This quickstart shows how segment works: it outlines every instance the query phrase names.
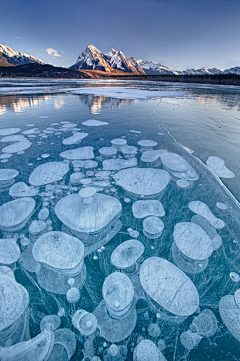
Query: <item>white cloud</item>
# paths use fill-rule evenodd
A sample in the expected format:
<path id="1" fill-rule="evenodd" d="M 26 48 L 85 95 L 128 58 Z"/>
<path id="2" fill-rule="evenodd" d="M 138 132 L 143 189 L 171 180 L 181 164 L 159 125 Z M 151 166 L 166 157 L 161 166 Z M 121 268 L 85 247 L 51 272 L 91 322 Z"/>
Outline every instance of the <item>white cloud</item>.
<path id="1" fill-rule="evenodd" d="M 61 56 L 58 52 L 58 50 L 52 48 L 48 48 L 44 51 L 49 55 L 55 57 L 61 57 Z"/>
<path id="2" fill-rule="evenodd" d="M 20 40 L 23 38 L 19 36 L 15 36 L 14 38 Z"/>

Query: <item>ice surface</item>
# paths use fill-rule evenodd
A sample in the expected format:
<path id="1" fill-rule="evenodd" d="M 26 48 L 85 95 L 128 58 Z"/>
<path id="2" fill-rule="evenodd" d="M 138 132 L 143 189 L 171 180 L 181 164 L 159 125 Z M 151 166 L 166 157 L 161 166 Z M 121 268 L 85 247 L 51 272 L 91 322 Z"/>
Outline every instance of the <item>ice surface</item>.
<path id="1" fill-rule="evenodd" d="M 71 160 L 83 160 L 92 159 L 94 158 L 93 147 L 91 146 L 84 146 L 86 147 L 82 147 L 69 150 L 65 151 L 61 153 L 60 154 L 61 157 L 64 158 Z"/>
<path id="2" fill-rule="evenodd" d="M 39 262 L 49 266 L 53 268 L 65 270 L 74 268 L 79 265 L 83 258 L 84 254 L 84 245 L 80 240 L 63 232 L 53 231 L 44 234 L 38 238 L 34 245 L 32 250 L 35 260 Z"/>
<path id="3" fill-rule="evenodd" d="M 150 216 L 155 216 L 162 217 L 166 214 L 165 213 L 163 206 L 161 202 L 157 200 L 141 200 L 133 203 L 132 208 L 133 216 L 136 218 L 141 219 Z"/>
<path id="4" fill-rule="evenodd" d="M 109 97 L 120 99 L 146 99 L 154 97 L 177 97 L 175 96 L 182 97 L 186 95 L 183 92 L 177 91 L 176 92 L 172 91 L 156 91 L 136 89 L 127 87 L 86 87 L 75 90 L 70 89 L 73 94 L 92 94 L 100 96 Z"/>
<path id="5" fill-rule="evenodd" d="M 113 252 L 111 256 L 111 262 L 116 268 L 121 269 L 125 269 L 132 266 L 142 255 L 144 251 L 144 246 L 141 242 L 137 240 L 132 239 L 124 242 L 119 245 Z"/>
<path id="6" fill-rule="evenodd" d="M 166 359 L 158 348 L 153 341 L 146 339 L 144 339 L 138 344 L 134 350 L 133 357 L 133 361 L 150 361 L 148 360 L 155 361 L 166 361 Z"/>
<path id="7" fill-rule="evenodd" d="M 149 216 L 143 220 L 143 232 L 146 237 L 153 239 L 160 237 L 162 232 L 164 228 L 164 224 L 161 219 L 155 216 Z"/>
<path id="8" fill-rule="evenodd" d="M 101 121 L 94 119 L 89 119 L 85 121 L 80 124 L 90 127 L 94 127 L 107 125 L 110 123 Z"/>
<path id="9" fill-rule="evenodd" d="M 0 239 L 0 264 L 6 265 L 10 265 L 17 261 L 19 259 L 20 255 L 20 249 L 16 242 L 16 240 L 12 238 L 9 238 L 5 239 Z"/>
<path id="10" fill-rule="evenodd" d="M 32 186 L 28 186 L 25 182 L 17 182 L 10 187 L 9 191 L 9 195 L 13 197 L 32 197 L 36 196 L 39 192 L 40 191 L 36 188 Z"/>
<path id="11" fill-rule="evenodd" d="M 144 261 L 140 269 L 140 281 L 144 290 L 148 295 L 150 297 L 162 307 L 173 314 L 179 316 L 189 316 L 195 312 L 199 305 L 199 297 L 197 289 L 190 279 L 177 267 L 165 259 L 157 257 L 150 257 Z"/>
<path id="12" fill-rule="evenodd" d="M 114 219 L 119 216 L 122 209 L 121 203 L 115 198 L 104 194 L 96 193 L 93 197 L 93 202 L 89 204 L 85 204 L 82 198 L 77 194 L 67 196 L 63 198 L 56 204 L 55 208 L 55 212 L 57 216 L 66 226 L 72 230 L 82 233 L 97 232 L 104 228 Z"/>
<path id="13" fill-rule="evenodd" d="M 63 139 L 62 143 L 65 145 L 71 145 L 80 143 L 80 142 L 90 134 L 86 133 L 75 132 L 73 135 L 67 138 Z"/>
<path id="14" fill-rule="evenodd" d="M 0 229 L 7 231 L 13 231 L 22 229 L 25 225 L 33 213 L 35 208 L 35 202 L 33 198 L 27 197 L 22 197 L 24 198 L 17 199 L 3 204 L 0 208 Z"/>
<path id="15" fill-rule="evenodd" d="M 156 197 L 160 196 L 167 186 L 170 181 L 170 177 L 169 173 L 165 171 L 160 169 L 150 168 L 133 168 L 121 170 L 114 175 L 113 177 L 118 185 L 131 194 L 142 197 Z"/>
<path id="16" fill-rule="evenodd" d="M 175 225 L 173 235 L 174 240 L 179 250 L 186 256 L 191 259 L 202 261 L 208 258 L 212 255 L 213 249 L 212 243 L 210 238 L 206 232 L 200 226 L 195 223 L 189 222 L 180 222 Z"/>
<path id="17" fill-rule="evenodd" d="M 126 168 L 130 168 L 136 166 L 137 166 L 137 159 L 133 157 L 127 160 L 123 159 L 107 159 L 102 162 L 103 168 L 103 170 L 118 170 Z"/>
<path id="18" fill-rule="evenodd" d="M 0 331 L 7 329 L 9 327 L 22 316 L 28 306 L 29 300 L 29 296 L 27 290 L 20 284 L 11 278 L 1 275 L 0 279 L 1 299 L 0 327 Z M 1 347 L 0 349 L 0 356 L 1 354 Z"/>
<path id="19" fill-rule="evenodd" d="M 189 203 L 189 209 L 193 212 L 203 217 L 213 226 L 218 229 L 221 229 L 225 227 L 225 222 L 222 220 L 214 216 L 214 215 L 209 208 L 204 202 L 198 201 L 193 201 Z"/>
<path id="20" fill-rule="evenodd" d="M 218 157 L 214 156 L 210 156 L 207 160 L 206 163 L 218 177 L 223 178 L 234 178 L 235 176 L 235 174 L 226 167 L 225 162 L 224 160 Z"/>
<path id="21" fill-rule="evenodd" d="M 48 162 L 38 166 L 30 175 L 29 179 L 29 183 L 34 186 L 40 186 L 55 182 L 61 180 L 64 176 L 69 170 L 69 163 L 67 162 Z"/>

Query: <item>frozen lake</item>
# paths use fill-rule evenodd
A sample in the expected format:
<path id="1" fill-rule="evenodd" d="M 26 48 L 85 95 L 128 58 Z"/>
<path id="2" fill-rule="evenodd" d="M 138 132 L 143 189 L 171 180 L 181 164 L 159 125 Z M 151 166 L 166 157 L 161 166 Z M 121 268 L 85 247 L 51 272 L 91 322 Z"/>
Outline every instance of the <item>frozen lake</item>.
<path id="1" fill-rule="evenodd" d="M 3 360 L 14 360 L 25 354 L 25 359 L 48 360 L 147 360 L 151 353 L 151 360 L 240 360 L 240 209 L 240 89 L 236 87 L 166 83 L 94 80 L 86 81 L 0 79 L 0 279 L 3 296 L 0 300 L 2 313 L 0 333 L 1 356 Z M 37 347 L 41 340 L 41 352 Z M 20 300 L 16 307 L 16 297 Z"/>

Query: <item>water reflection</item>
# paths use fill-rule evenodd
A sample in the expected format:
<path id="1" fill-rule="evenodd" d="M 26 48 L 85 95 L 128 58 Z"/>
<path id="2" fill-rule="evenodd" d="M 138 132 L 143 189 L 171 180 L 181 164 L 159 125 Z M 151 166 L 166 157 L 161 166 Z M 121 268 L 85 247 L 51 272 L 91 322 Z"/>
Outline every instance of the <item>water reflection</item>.
<path id="1" fill-rule="evenodd" d="M 109 104 L 111 109 L 120 108 L 124 103 L 129 102 L 127 103 L 133 102 L 136 100 L 128 99 L 118 99 L 101 96 L 89 95 L 82 94 L 80 95 L 79 96 L 80 100 L 86 105 L 88 106 L 92 114 L 98 114 L 100 113 L 102 108 L 105 105 Z"/>
<path id="2" fill-rule="evenodd" d="M 33 107 L 37 106 L 42 102 L 48 100 L 50 97 L 50 95 L 46 94 L 42 95 L 38 95 L 26 96 L 11 95 L 0 97 L 0 115 L 2 115 L 8 110 L 12 110 L 17 113 L 17 112 L 21 112 L 27 108 L 29 107 Z"/>

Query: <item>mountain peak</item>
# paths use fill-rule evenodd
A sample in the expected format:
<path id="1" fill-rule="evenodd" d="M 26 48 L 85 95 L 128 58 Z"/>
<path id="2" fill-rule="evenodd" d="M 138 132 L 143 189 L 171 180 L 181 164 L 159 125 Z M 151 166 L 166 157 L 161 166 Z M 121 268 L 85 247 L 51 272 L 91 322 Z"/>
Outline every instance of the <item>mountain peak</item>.
<path id="1" fill-rule="evenodd" d="M 0 44 L 0 56 L 1 58 L 0 65 L 6 66 L 30 64 L 28 63 L 46 64 L 40 59 L 38 59 L 31 55 L 23 52 L 18 52 L 6 45 L 2 44 Z"/>
<path id="2" fill-rule="evenodd" d="M 101 53 L 101 51 L 97 49 L 93 44 L 89 44 L 86 49 L 78 58 L 76 63 L 69 68 L 80 70 L 80 69 L 85 70 L 98 70 L 103 71 L 109 73 L 116 73 L 116 71 L 123 73 L 141 74 L 145 74 L 140 65 L 133 61 L 128 60 L 122 51 L 118 51 L 112 48 L 110 52 L 106 54 Z"/>

